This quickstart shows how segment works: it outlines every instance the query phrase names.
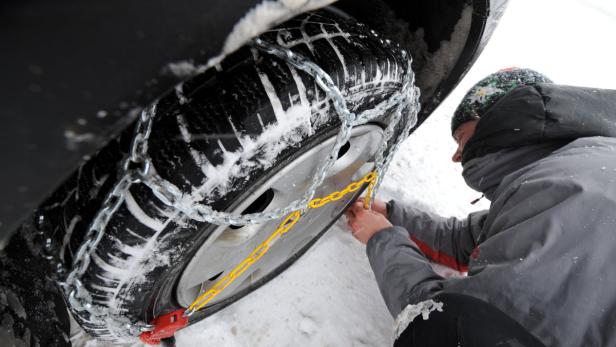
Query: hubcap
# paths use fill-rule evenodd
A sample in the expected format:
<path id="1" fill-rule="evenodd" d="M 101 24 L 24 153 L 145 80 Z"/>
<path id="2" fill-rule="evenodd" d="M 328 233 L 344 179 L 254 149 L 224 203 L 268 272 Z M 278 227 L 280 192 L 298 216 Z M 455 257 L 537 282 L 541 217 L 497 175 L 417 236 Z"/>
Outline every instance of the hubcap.
<path id="1" fill-rule="evenodd" d="M 277 228 L 281 220 L 275 220 L 263 223 L 241 226 L 221 226 L 215 229 L 212 234 L 204 243 L 189 263 L 181 276 L 176 292 L 178 302 L 186 308 L 195 300 L 198 295 L 210 289 L 216 280 L 231 270 L 244 259 Z M 349 194 L 343 198 L 317 209 L 309 209 L 292 229 L 278 240 L 263 257 L 249 268 L 212 301 L 208 305 L 219 302 L 250 286 L 275 270 L 303 248 L 336 218 L 353 197 Z M 236 213 L 252 213 L 284 207 L 301 196 L 307 189 L 318 165 L 329 153 L 336 137 L 331 137 L 298 157 L 274 175 L 247 197 L 231 212 Z M 358 180 L 374 168 L 374 157 L 383 136 L 382 128 L 374 125 L 366 125 L 353 128 L 349 142 L 340 149 L 337 160 L 316 192 L 315 197 L 323 197 L 334 191 L 344 189 L 352 180 Z"/>

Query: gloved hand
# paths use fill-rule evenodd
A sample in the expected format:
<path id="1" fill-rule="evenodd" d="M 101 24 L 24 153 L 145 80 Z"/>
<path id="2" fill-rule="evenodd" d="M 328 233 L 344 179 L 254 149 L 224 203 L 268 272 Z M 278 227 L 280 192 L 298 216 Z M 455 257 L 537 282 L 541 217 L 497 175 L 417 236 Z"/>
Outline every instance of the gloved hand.
<path id="1" fill-rule="evenodd" d="M 384 229 L 392 226 L 392 224 L 387 220 L 385 203 L 380 200 L 375 200 L 373 203 L 373 210 L 368 210 L 364 209 L 363 200 L 360 199 L 350 206 L 346 213 L 347 222 L 352 231 L 354 237 L 364 244 L 366 244 L 373 235 Z"/>

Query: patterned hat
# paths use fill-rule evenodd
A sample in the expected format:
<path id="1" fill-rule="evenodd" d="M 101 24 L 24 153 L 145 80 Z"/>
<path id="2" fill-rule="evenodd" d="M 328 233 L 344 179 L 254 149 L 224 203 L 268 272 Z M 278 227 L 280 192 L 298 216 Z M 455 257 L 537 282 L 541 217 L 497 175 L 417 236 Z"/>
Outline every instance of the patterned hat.
<path id="1" fill-rule="evenodd" d="M 504 95 L 516 88 L 520 86 L 532 85 L 540 83 L 553 83 L 549 78 L 531 69 L 519 68 L 514 67 L 501 70 L 486 77 L 474 85 L 467 93 L 464 97 L 454 113 L 451 123 L 452 135 L 460 125 L 468 121 L 479 118 L 484 115 L 485 111 L 493 105 Z"/>

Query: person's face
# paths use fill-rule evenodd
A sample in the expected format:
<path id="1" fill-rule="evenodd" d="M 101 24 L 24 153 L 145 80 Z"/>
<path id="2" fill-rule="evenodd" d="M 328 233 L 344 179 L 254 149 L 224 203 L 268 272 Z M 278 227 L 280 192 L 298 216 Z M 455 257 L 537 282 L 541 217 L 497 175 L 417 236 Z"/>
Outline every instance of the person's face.
<path id="1" fill-rule="evenodd" d="M 464 147 L 469 139 L 471 138 L 475 131 L 476 125 L 479 120 L 472 120 L 464 123 L 459 126 L 455 131 L 453 135 L 454 139 L 458 145 L 457 149 L 452 157 L 452 162 L 461 162 L 462 154 Z"/>

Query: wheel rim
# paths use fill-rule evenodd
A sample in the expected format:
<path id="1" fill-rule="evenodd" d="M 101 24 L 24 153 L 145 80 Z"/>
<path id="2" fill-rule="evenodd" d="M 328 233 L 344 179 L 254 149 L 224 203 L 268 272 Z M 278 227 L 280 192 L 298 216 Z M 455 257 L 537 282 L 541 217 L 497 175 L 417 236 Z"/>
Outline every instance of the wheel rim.
<path id="1" fill-rule="evenodd" d="M 182 274 L 176 288 L 176 295 L 179 304 L 187 308 L 198 295 L 208 290 L 215 282 L 243 260 L 249 253 L 275 230 L 281 220 L 274 220 L 264 223 L 235 227 L 221 226 L 215 229 L 189 262 Z M 342 199 L 319 208 L 308 210 L 290 232 L 281 237 L 265 255 L 248 269 L 211 302 L 209 306 L 228 298 L 250 286 L 277 269 L 322 232 L 340 213 L 353 196 L 349 194 Z M 331 137 L 301 155 L 271 177 L 257 189 L 247 196 L 232 212 L 237 213 L 247 213 L 258 212 L 287 206 L 305 192 L 319 163 L 329 153 L 336 137 Z M 329 171 L 321 185 L 317 190 L 315 197 L 321 197 L 347 186 L 351 181 L 359 179 L 374 168 L 374 157 L 383 136 L 382 128 L 374 125 L 363 125 L 352 130 L 350 141 L 341 148 L 338 159 Z"/>

